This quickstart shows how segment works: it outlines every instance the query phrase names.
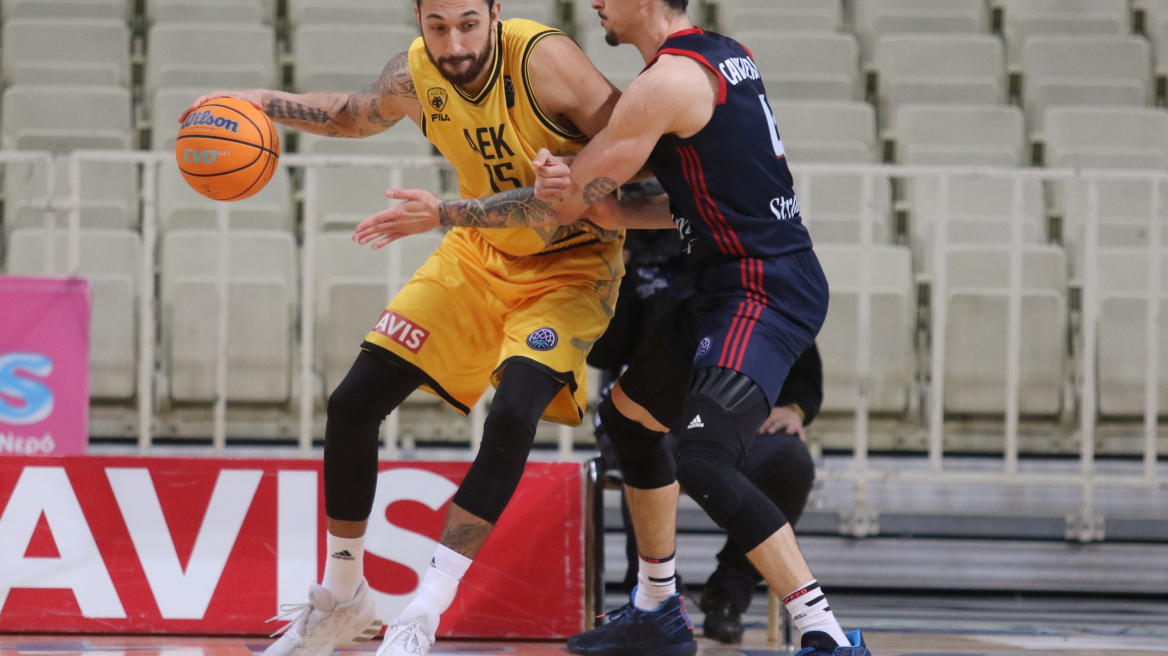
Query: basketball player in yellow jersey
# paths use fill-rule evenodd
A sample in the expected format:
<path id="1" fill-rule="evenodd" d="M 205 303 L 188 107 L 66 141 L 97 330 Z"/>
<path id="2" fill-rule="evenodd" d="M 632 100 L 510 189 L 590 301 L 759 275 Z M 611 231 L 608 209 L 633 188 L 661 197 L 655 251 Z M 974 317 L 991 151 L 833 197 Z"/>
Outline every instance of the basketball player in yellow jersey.
<path id="1" fill-rule="evenodd" d="M 324 461 L 328 551 L 323 586 L 311 586 L 308 602 L 267 652 L 268 656 L 328 656 L 336 647 L 375 637 L 381 625 L 362 573 L 363 538 L 373 502 L 377 472 L 378 427 L 384 418 L 416 388 L 428 389 L 465 415 L 492 381 L 498 388 L 486 420 L 481 450 L 452 501 L 438 549 L 416 595 L 387 633 L 379 655 L 425 655 L 433 643 L 440 615 L 452 603 L 458 584 L 516 489 L 540 418 L 578 426 L 586 402 L 585 355 L 607 326 L 623 269 L 620 232 L 605 232 L 584 221 L 561 228 L 535 229 L 518 222 L 509 229 L 482 230 L 473 218 L 452 226 L 439 248 L 373 324 L 351 371 L 329 399 Z M 250 100 L 277 122 L 320 135 L 365 138 L 409 117 L 457 169 L 462 197 L 474 198 L 535 183 L 533 159 L 540 149 L 572 155 L 605 126 L 620 93 L 603 78 L 575 43 L 558 31 L 523 19 L 500 21 L 501 4 L 484 0 L 414 0 L 422 35 L 407 52 L 392 58 L 376 83 L 355 94 L 295 94 L 266 90 L 209 93 L 196 100 L 192 108 L 212 98 L 231 96 Z"/>

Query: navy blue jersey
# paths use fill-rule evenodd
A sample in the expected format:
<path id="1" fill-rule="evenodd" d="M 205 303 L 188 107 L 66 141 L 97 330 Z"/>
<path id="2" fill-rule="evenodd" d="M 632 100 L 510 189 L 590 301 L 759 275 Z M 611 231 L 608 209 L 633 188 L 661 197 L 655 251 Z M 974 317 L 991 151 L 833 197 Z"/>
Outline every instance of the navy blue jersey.
<path id="1" fill-rule="evenodd" d="M 647 163 L 669 195 L 674 218 L 683 239 L 688 242 L 689 264 L 698 269 L 742 259 L 768 259 L 810 249 L 812 242 L 802 220 L 782 144 L 758 70 L 749 51 L 738 42 L 726 37 L 695 28 L 670 35 L 646 70 L 665 54 L 690 57 L 714 71 L 721 87 L 712 119 L 700 132 L 685 140 L 669 134 L 660 139 Z"/>

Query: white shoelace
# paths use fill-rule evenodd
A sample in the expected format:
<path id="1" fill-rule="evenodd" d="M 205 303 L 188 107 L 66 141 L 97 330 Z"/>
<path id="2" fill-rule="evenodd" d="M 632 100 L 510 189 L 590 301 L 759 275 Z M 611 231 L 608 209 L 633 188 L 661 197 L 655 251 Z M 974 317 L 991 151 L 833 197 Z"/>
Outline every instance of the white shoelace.
<path id="1" fill-rule="evenodd" d="M 276 637 L 286 632 L 292 627 L 296 625 L 306 625 L 309 617 L 314 610 L 319 610 L 327 615 L 331 614 L 331 611 L 327 611 L 315 608 L 311 602 L 306 603 L 292 604 L 284 604 L 279 607 L 280 613 L 266 621 L 266 623 L 289 618 L 296 617 L 268 637 Z"/>
<path id="2" fill-rule="evenodd" d="M 391 634 L 386 636 L 385 640 L 387 644 L 401 644 L 410 654 L 424 654 L 422 644 L 419 638 L 421 630 L 417 623 L 411 623 L 400 627 L 395 626 Z"/>

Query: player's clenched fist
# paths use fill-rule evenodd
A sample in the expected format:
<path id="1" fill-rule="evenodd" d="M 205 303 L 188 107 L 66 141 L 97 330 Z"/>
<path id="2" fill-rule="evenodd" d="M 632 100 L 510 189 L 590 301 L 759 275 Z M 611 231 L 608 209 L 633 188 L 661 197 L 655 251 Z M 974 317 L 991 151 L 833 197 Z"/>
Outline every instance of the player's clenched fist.
<path id="1" fill-rule="evenodd" d="M 563 196 L 569 189 L 571 185 L 570 168 L 564 158 L 554 156 L 546 149 L 541 149 L 532 163 L 536 173 L 535 192 L 536 198 L 545 202 L 556 201 L 563 201 Z"/>

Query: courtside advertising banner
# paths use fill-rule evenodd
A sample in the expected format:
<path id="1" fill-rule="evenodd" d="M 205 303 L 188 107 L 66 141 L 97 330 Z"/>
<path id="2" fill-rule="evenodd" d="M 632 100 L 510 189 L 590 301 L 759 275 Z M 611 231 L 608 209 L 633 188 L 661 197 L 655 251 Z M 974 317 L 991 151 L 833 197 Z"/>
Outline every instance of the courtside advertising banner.
<path id="1" fill-rule="evenodd" d="M 324 567 L 325 528 L 322 467 L 319 460 L 233 460 L 73 456 L 0 458 L 0 632 L 268 635 L 287 621 L 266 622 L 284 606 L 306 603 L 309 584 L 319 581 Z M 569 463 L 529 463 L 517 492 L 461 584 L 456 600 L 442 619 L 438 636 L 468 638 L 561 639 L 585 629 L 583 484 L 582 466 Z M 366 541 L 365 572 L 382 621 L 389 625 L 411 599 L 433 556 L 451 498 L 469 467 L 469 462 L 382 462 Z"/>
<path id="2" fill-rule="evenodd" d="M 82 279 L 27 278 L 0 276 L 0 457 L 15 455 L 83 454 L 88 442 L 88 371 L 91 295 L 89 281 Z"/>

